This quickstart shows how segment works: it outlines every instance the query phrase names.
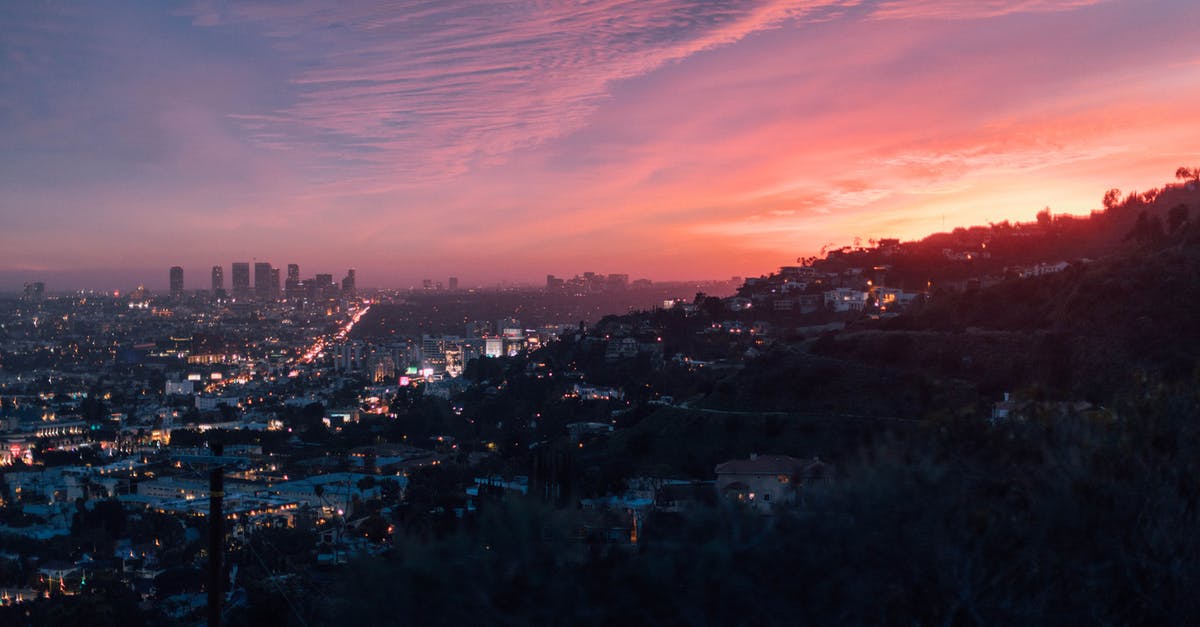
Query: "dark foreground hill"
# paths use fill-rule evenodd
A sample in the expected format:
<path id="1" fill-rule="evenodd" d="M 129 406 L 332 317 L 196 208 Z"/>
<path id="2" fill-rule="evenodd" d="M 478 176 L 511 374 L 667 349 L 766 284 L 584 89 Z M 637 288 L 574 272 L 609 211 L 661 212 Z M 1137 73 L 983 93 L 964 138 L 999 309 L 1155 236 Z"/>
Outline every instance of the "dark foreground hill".
<path id="1" fill-rule="evenodd" d="M 860 324 L 852 331 L 822 340 L 814 349 L 819 353 L 976 380 L 990 394 L 1034 386 L 1055 397 L 1088 399 L 1100 403 L 1141 376 L 1175 383 L 1194 376 L 1200 351 L 1200 327 L 1196 326 L 1200 309 L 1200 224 L 1181 225 L 1174 234 L 1159 241 L 1127 248 L 1123 253 L 1047 276 L 1010 280 L 989 288 L 939 296 L 914 314 L 885 322 Z"/>

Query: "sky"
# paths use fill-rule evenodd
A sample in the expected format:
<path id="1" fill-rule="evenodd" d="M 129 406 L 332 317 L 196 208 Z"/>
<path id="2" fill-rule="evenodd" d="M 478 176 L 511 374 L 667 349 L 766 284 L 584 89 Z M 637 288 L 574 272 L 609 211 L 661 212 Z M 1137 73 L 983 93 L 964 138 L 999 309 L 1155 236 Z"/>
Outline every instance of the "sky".
<path id="1" fill-rule="evenodd" d="M 1056 213 L 1084 213 L 1099 207 L 1105 189 L 1144 190 L 1170 182 L 1178 165 L 1200 166 L 1200 36 L 1200 4 L 1190 0 L 545 0 L 518 2 L 476 0 L 202 2 L 50 1 L 0 3 L 0 290 L 43 279 L 48 289 L 164 287 L 172 264 L 184 266 L 187 289 L 206 288 L 210 267 L 242 260 L 300 264 L 302 277 L 357 268 L 360 286 L 399 287 L 457 276 L 465 287 L 593 271 L 662 280 L 755 276 L 832 246 L 883 237 L 911 239 L 959 226 L 1032 218 L 1044 206 Z"/>

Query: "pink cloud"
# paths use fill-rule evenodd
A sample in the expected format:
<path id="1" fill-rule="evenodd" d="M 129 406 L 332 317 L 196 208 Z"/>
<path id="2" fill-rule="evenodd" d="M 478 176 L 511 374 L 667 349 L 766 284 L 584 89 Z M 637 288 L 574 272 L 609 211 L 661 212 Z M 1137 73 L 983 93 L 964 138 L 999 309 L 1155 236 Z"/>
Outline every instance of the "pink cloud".
<path id="1" fill-rule="evenodd" d="M 1034 13 L 1068 11 L 1103 3 L 1109 0 L 889 0 L 878 4 L 872 13 L 873 17 L 880 19 L 974 19 L 998 17 L 1015 13 Z"/>
<path id="2" fill-rule="evenodd" d="M 207 58 L 173 79 L 165 69 L 147 81 L 114 81 L 93 101 L 77 98 L 90 112 L 131 111 L 138 124 L 112 127 L 128 149 L 157 144 L 153 159 L 139 153 L 134 175 L 44 189 L 5 187 L 0 268 L 16 262 L 47 268 L 118 258 L 123 265 L 185 263 L 189 268 L 253 257 L 331 270 L 356 264 L 365 280 L 396 284 L 414 276 L 454 274 L 479 281 L 591 269 L 672 278 L 754 273 L 856 236 L 918 236 L 945 226 L 1008 218 L 1027 219 L 1048 203 L 1056 211 L 1087 211 L 1107 187 L 1145 188 L 1171 178 L 1176 165 L 1193 164 L 1200 133 L 1185 123 L 1200 102 L 1200 84 L 1185 62 L 1200 57 L 1192 25 L 1200 14 L 1188 3 L 1157 13 L 1129 3 L 1035 2 L 757 2 L 658 0 L 496 4 L 466 1 L 335 6 L 312 3 L 219 4 L 191 11 L 190 36 L 237 39 L 271 52 L 264 65 L 278 74 L 206 71 Z M 19 126 L 26 136 L 95 132 L 86 124 L 60 126 L 74 108 Z"/>
<path id="3" fill-rule="evenodd" d="M 248 22 L 261 28 L 283 52 L 311 66 L 290 79 L 298 91 L 294 104 L 267 115 L 236 117 L 263 145 L 281 149 L 298 148 L 321 151 L 332 157 L 362 159 L 366 168 L 394 182 L 460 174 L 477 165 L 496 164 L 515 152 L 584 127 L 614 82 L 641 75 L 700 52 L 734 43 L 754 32 L 777 26 L 791 17 L 839 6 L 842 2 L 768 1 L 731 6 L 724 2 L 686 2 L 679 0 L 605 0 L 583 3 L 498 4 L 484 0 L 432 4 L 415 2 L 331 8 L 320 3 L 238 4 L 219 10 L 198 6 L 195 21 L 203 26 Z"/>

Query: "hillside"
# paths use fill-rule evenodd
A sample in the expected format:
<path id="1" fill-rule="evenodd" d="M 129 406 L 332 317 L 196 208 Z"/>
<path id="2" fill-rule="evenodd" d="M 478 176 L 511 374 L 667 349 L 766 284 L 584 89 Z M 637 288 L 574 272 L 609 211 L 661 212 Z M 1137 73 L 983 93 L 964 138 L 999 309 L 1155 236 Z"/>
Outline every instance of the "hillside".
<path id="1" fill-rule="evenodd" d="M 1182 224 L 1174 234 L 1093 263 L 1076 265 L 1058 274 L 1006 281 L 978 290 L 943 295 L 910 314 L 886 321 L 866 321 L 814 347 L 819 353 L 972 379 L 993 394 L 1026 386 L 1037 386 L 1055 396 L 1099 400 L 1132 383 L 1135 371 L 1171 382 L 1192 376 L 1200 349 L 1200 334 L 1195 331 L 1195 312 L 1200 310 L 1200 223 Z"/>

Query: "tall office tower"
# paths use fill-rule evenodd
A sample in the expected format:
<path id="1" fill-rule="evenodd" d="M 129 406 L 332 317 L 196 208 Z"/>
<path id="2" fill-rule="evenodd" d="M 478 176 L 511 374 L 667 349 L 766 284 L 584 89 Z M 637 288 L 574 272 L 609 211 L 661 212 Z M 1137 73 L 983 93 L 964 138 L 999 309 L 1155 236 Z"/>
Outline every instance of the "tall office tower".
<path id="1" fill-rule="evenodd" d="M 315 274 L 314 298 L 329 299 L 336 299 L 338 290 L 332 274 Z"/>
<path id="2" fill-rule="evenodd" d="M 457 277 L 449 277 L 448 286 L 449 284 L 449 290 L 454 291 L 458 291 L 459 282 Z"/>
<path id="3" fill-rule="evenodd" d="M 23 298 L 27 301 L 38 302 L 43 300 L 45 292 L 45 286 L 44 282 L 30 282 L 24 284 Z"/>
<path id="4" fill-rule="evenodd" d="M 232 265 L 232 283 L 233 297 L 236 299 L 245 299 L 249 298 L 251 294 L 250 271 L 250 264 L 247 262 L 234 262 Z"/>
<path id="5" fill-rule="evenodd" d="M 256 262 L 254 265 L 254 296 L 260 300 L 266 300 L 270 298 L 271 292 L 270 288 L 271 274 L 272 267 L 270 263 L 262 262 Z"/>
<path id="6" fill-rule="evenodd" d="M 172 266 L 169 271 L 170 291 L 170 296 L 175 299 L 182 297 L 184 289 L 183 268 L 179 266 Z"/>
<path id="7" fill-rule="evenodd" d="M 218 265 L 212 266 L 211 275 L 211 289 L 214 296 L 219 297 L 223 296 L 224 288 L 224 278 L 223 267 Z"/>
<path id="8" fill-rule="evenodd" d="M 341 293 L 343 298 L 355 298 L 356 294 L 356 271 L 354 268 L 350 268 L 346 276 L 342 281 L 342 288 Z"/>
<path id="9" fill-rule="evenodd" d="M 422 340 L 422 369 L 432 368 L 434 372 L 445 372 L 446 360 L 446 342 L 444 338 L 424 334 Z"/>
<path id="10" fill-rule="evenodd" d="M 269 291 L 269 298 L 276 300 L 280 297 L 280 269 L 278 268 L 272 267 L 270 271 L 270 278 L 268 287 Z"/>
<path id="11" fill-rule="evenodd" d="M 297 300 L 303 297 L 301 290 L 301 282 L 299 276 L 299 268 L 298 264 L 288 264 L 287 269 L 287 276 L 284 286 L 284 295 L 290 300 Z"/>

